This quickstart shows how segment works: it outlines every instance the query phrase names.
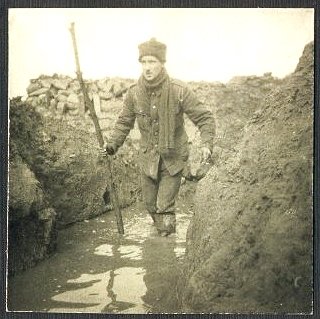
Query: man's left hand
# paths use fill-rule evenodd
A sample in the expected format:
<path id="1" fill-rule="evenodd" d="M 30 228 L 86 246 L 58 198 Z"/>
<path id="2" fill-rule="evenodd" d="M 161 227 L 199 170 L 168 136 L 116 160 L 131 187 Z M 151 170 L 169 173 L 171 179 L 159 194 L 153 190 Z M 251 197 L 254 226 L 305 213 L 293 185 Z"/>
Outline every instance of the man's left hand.
<path id="1" fill-rule="evenodd" d="M 202 147 L 201 148 L 201 164 L 204 163 L 210 162 L 209 161 L 209 160 L 211 156 L 211 152 L 209 148 L 204 146 Z"/>

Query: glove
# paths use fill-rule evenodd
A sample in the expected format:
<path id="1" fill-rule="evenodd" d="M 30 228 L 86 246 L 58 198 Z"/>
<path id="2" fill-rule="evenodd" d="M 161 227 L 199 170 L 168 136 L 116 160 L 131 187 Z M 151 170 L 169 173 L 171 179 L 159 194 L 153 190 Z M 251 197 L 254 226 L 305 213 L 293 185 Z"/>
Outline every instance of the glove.
<path id="1" fill-rule="evenodd" d="M 106 144 L 105 149 L 106 153 L 109 155 L 114 155 L 116 152 L 115 147 L 111 144 Z"/>
<path id="2" fill-rule="evenodd" d="M 211 155 L 211 152 L 209 148 L 204 146 L 201 149 L 201 159 L 200 163 L 202 164 L 204 163 L 208 163 L 210 159 Z"/>
<path id="3" fill-rule="evenodd" d="M 212 166 L 212 163 L 211 163 L 205 162 L 207 163 L 204 163 L 197 169 L 196 174 L 194 178 L 197 182 L 198 181 L 205 177 L 208 172 Z"/>
<path id="4" fill-rule="evenodd" d="M 100 149 L 100 152 L 102 156 L 113 155 L 116 153 L 115 147 L 111 144 L 106 143 L 103 147 L 104 148 Z"/>
<path id="5" fill-rule="evenodd" d="M 194 177 L 191 172 L 190 164 L 187 164 L 184 168 L 182 172 L 182 176 L 183 176 L 185 180 L 189 181 L 193 181 L 193 177 Z"/>

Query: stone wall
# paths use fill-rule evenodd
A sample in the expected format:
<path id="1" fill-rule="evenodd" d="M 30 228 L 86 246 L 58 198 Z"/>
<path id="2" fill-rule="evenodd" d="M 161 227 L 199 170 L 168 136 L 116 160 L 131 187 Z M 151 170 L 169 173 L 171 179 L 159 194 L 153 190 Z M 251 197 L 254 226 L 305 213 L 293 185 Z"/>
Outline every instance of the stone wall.
<path id="1" fill-rule="evenodd" d="M 27 91 L 28 95 L 27 102 L 34 106 L 42 106 L 53 112 L 60 114 L 67 114 L 74 115 L 86 113 L 83 96 L 78 79 L 66 76 L 54 74 L 53 76 L 42 75 L 35 79 L 31 79 Z M 117 78 L 105 78 L 98 80 L 91 80 L 85 81 L 90 98 L 96 101 L 96 111 L 99 116 L 101 112 L 110 112 L 108 101 L 117 99 L 122 97 L 127 90 L 128 86 L 134 81 Z"/>

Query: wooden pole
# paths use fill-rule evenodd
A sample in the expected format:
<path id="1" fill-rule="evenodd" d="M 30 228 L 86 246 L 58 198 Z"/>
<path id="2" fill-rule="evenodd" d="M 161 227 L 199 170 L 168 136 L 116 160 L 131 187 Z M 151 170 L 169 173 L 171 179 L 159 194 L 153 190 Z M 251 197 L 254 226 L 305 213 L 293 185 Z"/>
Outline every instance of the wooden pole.
<path id="1" fill-rule="evenodd" d="M 103 134 L 102 133 L 99 122 L 93 103 L 89 97 L 88 92 L 83 79 L 80 67 L 79 57 L 75 33 L 75 28 L 74 23 L 71 23 L 70 31 L 71 33 L 74 51 L 75 57 L 76 66 L 77 72 L 76 70 L 77 77 L 84 97 L 84 101 L 85 107 L 89 108 L 89 114 L 94 124 L 96 134 L 97 138 L 100 148 L 103 148 L 104 144 Z M 120 208 L 118 196 L 115 190 L 115 186 L 113 180 L 111 160 L 109 156 L 106 156 L 107 168 L 109 172 L 110 180 L 110 190 L 111 200 L 115 213 L 117 224 L 117 229 L 120 234 L 124 234 L 124 229 L 121 211 Z"/>

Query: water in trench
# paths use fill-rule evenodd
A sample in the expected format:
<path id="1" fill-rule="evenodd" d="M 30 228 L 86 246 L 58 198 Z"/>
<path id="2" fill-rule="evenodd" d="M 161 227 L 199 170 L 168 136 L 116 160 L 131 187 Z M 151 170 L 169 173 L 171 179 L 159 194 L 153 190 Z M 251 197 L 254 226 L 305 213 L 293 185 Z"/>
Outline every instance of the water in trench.
<path id="1" fill-rule="evenodd" d="M 185 241 L 188 224 L 193 213 L 180 203 L 177 214 L 177 233 L 168 237 L 159 237 L 148 215 L 137 205 L 123 211 L 125 227 L 125 235 L 121 236 L 117 234 L 114 218 L 112 213 L 90 220 L 82 222 L 60 232 L 57 252 L 50 258 L 42 262 L 35 267 L 13 277 L 8 280 L 8 309 L 14 311 L 68 312 L 113 313 L 170 313 L 179 312 L 176 284 L 180 274 L 185 250 Z"/>

